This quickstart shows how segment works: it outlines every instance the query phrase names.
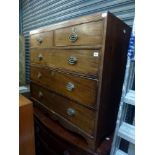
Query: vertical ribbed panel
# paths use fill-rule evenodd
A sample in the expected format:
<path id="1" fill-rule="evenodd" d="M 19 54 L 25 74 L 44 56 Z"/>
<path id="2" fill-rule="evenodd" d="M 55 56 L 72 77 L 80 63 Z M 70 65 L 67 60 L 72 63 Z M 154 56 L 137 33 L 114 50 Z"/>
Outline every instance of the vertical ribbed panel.
<path id="1" fill-rule="evenodd" d="M 23 18 L 22 11 L 23 13 L 22 8 L 22 2 L 23 1 L 19 0 L 19 34 L 22 33 L 22 23 L 23 25 L 22 18 Z"/>
<path id="2" fill-rule="evenodd" d="M 29 32 L 34 29 L 51 24 L 66 20 L 88 14 L 99 12 L 109 11 L 113 13 L 129 25 L 132 26 L 134 16 L 135 8 L 135 1 L 133 0 L 22 0 L 22 30 L 25 37 L 26 62 L 26 81 L 29 82 L 29 74 L 30 69 L 29 62 Z"/>

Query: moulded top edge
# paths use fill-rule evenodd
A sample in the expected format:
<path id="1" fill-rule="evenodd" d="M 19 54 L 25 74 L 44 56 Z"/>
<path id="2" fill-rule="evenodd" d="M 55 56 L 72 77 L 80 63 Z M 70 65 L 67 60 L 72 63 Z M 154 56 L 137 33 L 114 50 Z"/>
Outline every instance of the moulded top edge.
<path id="1" fill-rule="evenodd" d="M 48 26 L 41 27 L 41 28 L 30 31 L 31 36 L 33 34 L 34 34 L 42 32 L 45 32 L 60 28 L 66 27 L 68 26 L 80 24 L 93 21 L 97 21 L 107 17 L 108 12 L 98 12 L 100 13 L 96 13 L 88 15 L 83 16 L 68 20 L 54 24 L 52 24 Z"/>

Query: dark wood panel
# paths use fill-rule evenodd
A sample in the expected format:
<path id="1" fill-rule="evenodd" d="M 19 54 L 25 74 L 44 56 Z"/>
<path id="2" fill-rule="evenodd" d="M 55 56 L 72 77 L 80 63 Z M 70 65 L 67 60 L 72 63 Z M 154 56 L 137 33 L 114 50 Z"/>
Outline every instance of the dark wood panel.
<path id="1" fill-rule="evenodd" d="M 86 50 L 67 49 L 31 49 L 31 64 L 37 64 L 47 66 L 54 68 L 58 68 L 76 72 L 88 75 L 98 76 L 98 70 L 100 59 L 100 53 L 98 49 L 90 50 L 84 49 Z M 42 56 L 42 58 L 39 57 Z"/>
<path id="2" fill-rule="evenodd" d="M 50 110 L 52 110 L 57 113 L 59 114 L 77 126 L 86 132 L 92 135 L 94 130 L 94 123 L 95 115 L 95 111 L 93 111 L 77 104 L 63 97 L 50 92 L 42 87 L 39 86 L 32 83 L 31 86 L 31 91 L 32 97 L 36 99 L 43 104 Z"/>
<path id="3" fill-rule="evenodd" d="M 38 67 L 31 66 L 31 80 L 43 85 L 49 88 L 54 91 L 70 98 L 78 102 L 87 106 L 95 106 L 96 100 L 97 81 L 95 80 L 83 78 L 69 74 L 63 73 L 56 71 Z"/>
<path id="4" fill-rule="evenodd" d="M 30 36 L 30 41 L 31 47 L 44 48 L 49 48 L 53 46 L 53 31 L 48 32 L 38 33 Z"/>
<path id="5" fill-rule="evenodd" d="M 111 139 L 109 140 L 105 140 L 105 138 L 95 152 L 93 151 L 88 148 L 88 146 L 82 138 L 71 132 L 69 132 L 57 124 L 58 123 L 50 119 L 41 111 L 35 107 L 34 110 L 35 119 L 36 129 L 36 138 L 39 136 L 41 136 L 41 140 L 42 138 L 46 144 L 50 146 L 48 147 L 52 150 L 54 150 L 59 153 L 63 155 L 64 155 L 63 153 L 68 151 L 72 155 L 107 155 L 107 154 L 110 150 L 111 145 L 112 141 L 112 136 L 108 137 Z M 43 155 L 45 154 L 40 154 Z M 54 129 L 53 127 L 54 125 Z"/>
<path id="6" fill-rule="evenodd" d="M 110 13 L 109 12 L 107 19 L 105 39 L 104 54 L 102 68 L 102 72 L 101 72 L 99 81 L 100 88 L 98 95 L 98 116 L 96 120 L 96 125 L 97 129 L 96 134 L 97 143 L 101 142 L 101 138 L 112 133 L 114 131 L 116 122 L 121 95 L 122 91 L 122 87 L 124 78 L 126 62 L 127 58 L 127 53 L 128 45 L 130 37 L 131 28 Z"/>
<path id="7" fill-rule="evenodd" d="M 65 28 L 55 30 L 54 33 L 55 42 L 55 46 L 65 46 L 72 45 L 70 46 L 79 45 L 98 45 L 102 43 L 102 35 L 103 21 L 99 21 L 97 22 L 92 22 L 79 25 L 77 25 Z"/>
<path id="8" fill-rule="evenodd" d="M 48 151 L 48 152 L 52 152 L 51 154 L 53 155 L 54 153 L 54 151 L 56 155 L 69 155 L 67 154 L 72 155 L 91 155 L 86 152 L 82 150 L 77 148 L 65 141 L 61 139 L 57 136 L 52 133 L 47 129 L 46 128 L 45 126 L 38 124 L 40 125 L 36 124 L 38 125 L 37 128 L 40 131 L 36 131 L 37 133 L 37 141 L 39 141 L 40 145 L 43 146 L 44 146 L 44 150 L 49 150 Z M 43 154 L 44 155 L 45 151 L 43 151 L 42 155 Z M 40 150 L 40 147 L 38 146 L 39 148 L 38 149 Z"/>

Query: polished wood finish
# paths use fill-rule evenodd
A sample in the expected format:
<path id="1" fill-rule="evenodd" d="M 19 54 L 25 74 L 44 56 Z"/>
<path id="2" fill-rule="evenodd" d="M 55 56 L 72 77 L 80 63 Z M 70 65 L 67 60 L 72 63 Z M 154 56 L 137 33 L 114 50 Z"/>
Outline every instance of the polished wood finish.
<path id="1" fill-rule="evenodd" d="M 35 84 L 31 84 L 31 93 L 34 99 L 38 100 L 41 103 L 47 108 L 55 113 L 59 114 L 72 123 L 86 132 L 92 135 L 93 135 L 95 118 L 95 111 L 93 111 L 67 99 L 54 93 L 50 92 L 42 87 L 39 86 Z M 74 114 L 68 114 L 68 110 L 70 109 L 72 109 L 74 110 Z M 61 117 L 58 118 L 61 119 Z M 41 96 L 40 94 L 41 92 Z"/>
<path id="2" fill-rule="evenodd" d="M 98 68 L 100 61 L 100 51 L 97 49 L 90 50 L 84 49 L 86 50 L 68 49 L 31 49 L 31 65 L 41 65 L 50 67 L 54 68 L 63 69 L 72 72 L 77 72 L 86 75 L 98 76 Z M 69 64 L 69 58 L 73 56 L 77 58 L 77 61 L 74 63 L 76 64 Z M 40 59 L 37 57 L 41 54 L 42 55 L 42 59 Z"/>
<path id="3" fill-rule="evenodd" d="M 107 153 L 109 153 L 112 141 L 112 136 L 108 136 L 109 140 L 103 139 L 103 140 L 100 145 L 97 149 L 96 151 L 92 151 L 88 146 L 84 139 L 78 135 L 73 134 L 75 133 L 70 132 L 61 126 L 55 121 L 51 120 L 50 118 L 37 108 L 34 108 L 35 122 L 36 136 L 36 145 L 37 149 L 36 149 L 38 154 L 43 155 L 46 153 L 48 155 L 54 155 L 54 153 L 61 154 L 70 153 L 70 155 L 107 155 Z M 54 129 L 53 127 L 54 125 Z"/>
<path id="4" fill-rule="evenodd" d="M 129 26 L 128 26 L 109 12 L 106 13 L 99 13 L 67 21 L 32 31 L 31 36 L 43 33 L 53 32 L 53 46 L 49 48 L 47 45 L 45 48 L 35 47 L 31 47 L 31 77 L 32 83 L 36 83 L 41 86 L 47 89 L 48 91 L 56 93 L 60 98 L 65 96 L 67 101 L 69 98 L 74 105 L 79 104 L 82 108 L 87 108 L 93 111 L 95 110 L 95 115 L 93 120 L 90 120 L 90 122 L 95 120 L 92 136 L 90 132 L 82 132 L 80 123 L 76 127 L 68 119 L 66 122 L 64 114 L 61 119 L 58 119 L 64 127 L 84 137 L 88 145 L 91 150 L 96 150 L 103 138 L 112 133 L 115 127 L 116 120 L 119 104 L 125 70 L 127 50 L 131 30 Z M 48 115 L 53 115 L 52 111 L 54 107 L 51 107 L 52 110 L 46 108 Z M 68 64 L 67 59 L 71 56 L 73 57 L 69 60 L 74 64 Z M 40 107 L 44 105 L 40 101 Z M 93 55 L 96 50 L 98 54 Z M 51 95 L 47 97 L 51 98 Z"/>
<path id="5" fill-rule="evenodd" d="M 99 13 L 92 14 L 90 15 L 82 16 L 79 18 L 77 18 L 70 20 L 65 21 L 58 23 L 47 26 L 37 29 L 30 31 L 30 35 L 37 34 L 43 32 L 45 32 L 57 29 L 68 27 L 75 25 L 77 25 L 85 23 L 97 21 L 102 20 L 106 20 L 104 19 L 108 16 L 106 15 L 111 13 L 106 12 L 102 13 L 101 12 Z"/>
<path id="6" fill-rule="evenodd" d="M 95 80 L 84 78 L 77 76 L 60 72 L 53 70 L 37 67 L 31 66 L 31 79 L 35 82 L 45 86 L 58 93 L 63 95 L 84 105 L 89 106 L 95 106 L 96 100 L 97 81 Z M 67 87 L 69 83 L 71 83 L 75 86 L 74 87 L 72 90 L 68 90 Z"/>
<path id="7" fill-rule="evenodd" d="M 31 46 L 31 47 L 35 48 L 33 47 L 38 48 L 49 48 L 53 46 L 53 31 L 49 31 L 51 32 L 45 32 L 37 34 L 32 35 L 30 36 Z"/>
<path id="8" fill-rule="evenodd" d="M 107 26 L 105 27 L 106 31 L 106 35 L 104 43 L 105 45 L 103 49 L 104 55 L 102 63 L 102 69 L 103 71 L 100 75 L 99 81 L 98 96 L 98 103 L 97 101 L 99 111 L 98 112 L 96 126 L 96 138 L 97 142 L 95 143 L 99 143 L 104 135 L 108 135 L 108 134 L 113 132 L 114 131 L 116 122 L 119 105 L 121 96 L 124 77 L 126 64 L 128 47 L 131 29 L 131 28 L 113 15 L 113 14 L 109 13 L 109 15 L 107 18 Z M 100 122 L 105 122 L 103 123 L 98 123 Z"/>
<path id="9" fill-rule="evenodd" d="M 19 154 L 22 155 L 35 155 L 35 151 L 34 138 L 34 132 L 33 115 L 33 111 L 32 102 L 23 96 L 21 95 L 19 95 Z"/>
<path id="10" fill-rule="evenodd" d="M 66 46 L 70 45 L 72 46 L 79 45 L 77 46 L 88 45 L 98 45 L 102 43 L 102 33 L 103 21 L 100 21 L 96 22 L 92 22 L 79 25 L 76 25 L 69 27 L 55 30 L 55 34 L 54 32 L 55 38 L 55 46 Z M 75 33 L 76 34 L 78 38 L 77 39 L 75 42 L 71 42 L 69 38 L 70 35 Z"/>

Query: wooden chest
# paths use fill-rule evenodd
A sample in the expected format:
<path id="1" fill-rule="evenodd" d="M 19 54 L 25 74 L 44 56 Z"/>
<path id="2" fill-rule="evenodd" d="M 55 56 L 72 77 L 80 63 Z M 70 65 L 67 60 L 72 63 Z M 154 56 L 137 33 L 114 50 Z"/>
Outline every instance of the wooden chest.
<path id="1" fill-rule="evenodd" d="M 51 119 L 57 120 L 60 124 L 71 131 L 76 133 L 83 137 L 87 142 L 89 148 L 95 150 L 103 138 L 114 131 L 118 108 L 121 95 L 122 85 L 124 76 L 126 61 L 128 44 L 131 30 L 127 25 L 110 13 L 99 13 L 78 18 L 41 28 L 30 32 L 31 46 L 31 97 L 35 103 L 36 103 L 42 108 L 46 109 Z"/>

